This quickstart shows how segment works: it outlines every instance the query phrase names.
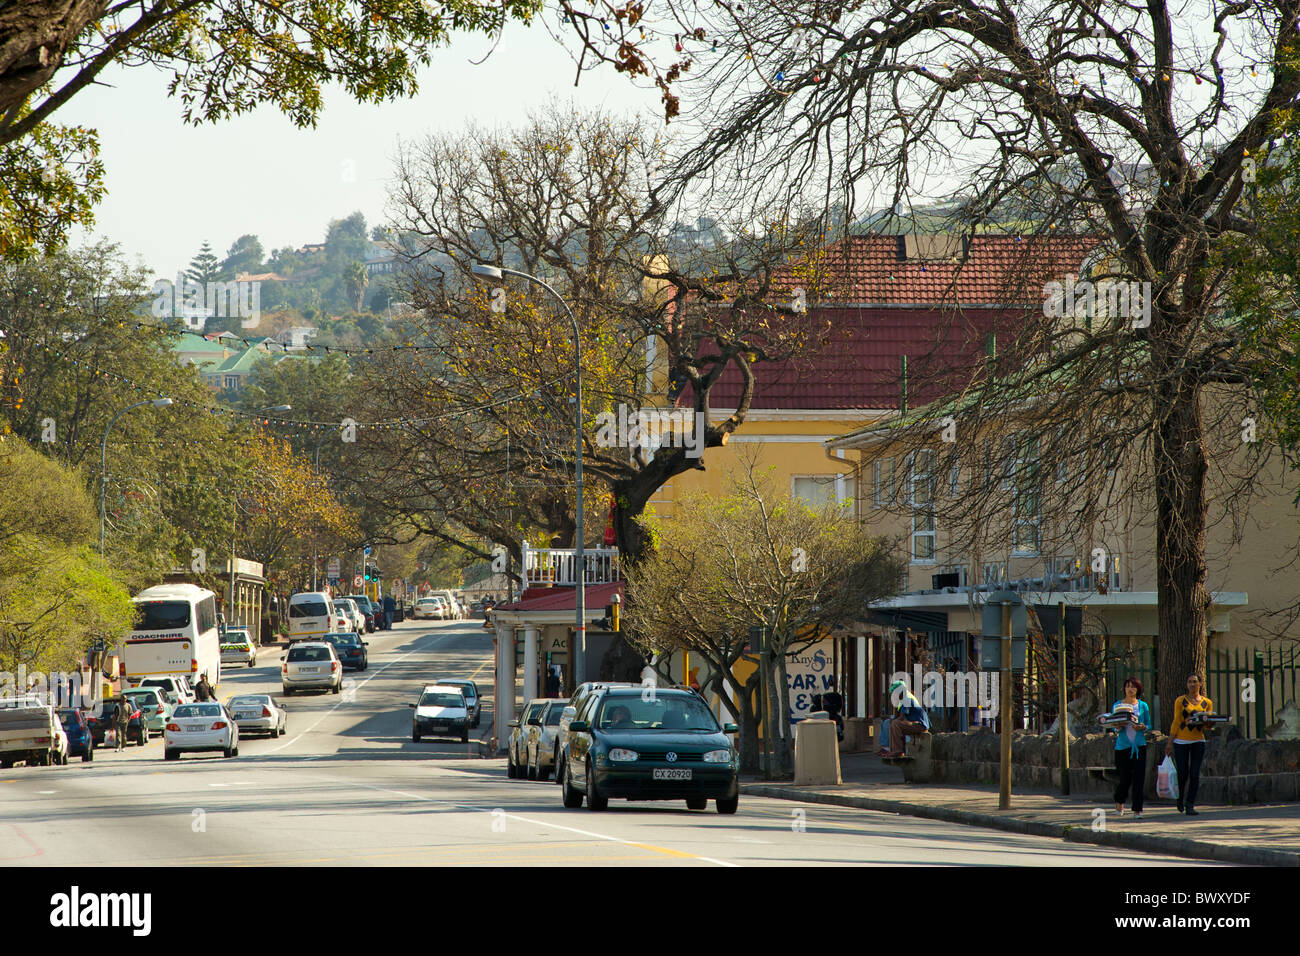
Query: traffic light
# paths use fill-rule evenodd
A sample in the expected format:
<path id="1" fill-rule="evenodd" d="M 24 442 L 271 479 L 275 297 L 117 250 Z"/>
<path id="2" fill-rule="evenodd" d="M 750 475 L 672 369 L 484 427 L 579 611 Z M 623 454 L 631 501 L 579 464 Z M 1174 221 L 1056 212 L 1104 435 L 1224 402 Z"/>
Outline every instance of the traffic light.
<path id="1" fill-rule="evenodd" d="M 367 563 L 365 566 L 364 581 L 369 582 L 375 580 L 374 571 L 374 567 Z"/>

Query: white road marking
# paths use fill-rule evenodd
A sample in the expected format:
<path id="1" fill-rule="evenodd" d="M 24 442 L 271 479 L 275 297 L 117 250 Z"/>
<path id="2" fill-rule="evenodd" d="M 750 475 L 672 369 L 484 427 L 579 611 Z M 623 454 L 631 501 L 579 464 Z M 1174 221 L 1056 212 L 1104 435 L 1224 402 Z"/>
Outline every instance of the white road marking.
<path id="1" fill-rule="evenodd" d="M 653 853 L 658 849 L 644 842 L 629 840 L 568 826 L 502 812 L 504 818 L 571 833 L 641 849 L 650 849 Z M 398 791 L 361 783 L 353 783 L 353 785 L 422 801 L 440 804 L 458 809 L 491 814 L 498 812 L 501 808 L 488 808 L 465 805 L 402 791 Z M 680 851 L 671 851 L 723 867 L 738 868 L 738 864 Z"/>

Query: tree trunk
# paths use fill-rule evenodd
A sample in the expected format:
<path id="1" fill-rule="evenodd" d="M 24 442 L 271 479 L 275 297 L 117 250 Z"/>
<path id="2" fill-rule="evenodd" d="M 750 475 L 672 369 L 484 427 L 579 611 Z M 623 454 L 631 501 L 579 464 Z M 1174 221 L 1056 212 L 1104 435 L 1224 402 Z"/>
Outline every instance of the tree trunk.
<path id="1" fill-rule="evenodd" d="M 778 735 L 776 741 L 777 763 L 783 775 L 792 776 L 794 772 L 793 738 L 790 720 L 786 651 L 783 644 L 781 653 L 775 657 L 775 691 L 777 699 L 775 714 Z"/>
<path id="2" fill-rule="evenodd" d="M 1205 483 L 1208 469 L 1198 386 L 1189 376 L 1169 377 L 1155 395 L 1156 442 L 1154 475 L 1157 513 L 1156 544 L 1158 609 L 1157 688 L 1160 699 L 1160 725 L 1166 728 L 1172 724 L 1174 700 L 1185 691 L 1187 677 L 1195 672 L 1205 680 L 1207 615 L 1211 597 L 1206 589 L 1206 514 Z"/>

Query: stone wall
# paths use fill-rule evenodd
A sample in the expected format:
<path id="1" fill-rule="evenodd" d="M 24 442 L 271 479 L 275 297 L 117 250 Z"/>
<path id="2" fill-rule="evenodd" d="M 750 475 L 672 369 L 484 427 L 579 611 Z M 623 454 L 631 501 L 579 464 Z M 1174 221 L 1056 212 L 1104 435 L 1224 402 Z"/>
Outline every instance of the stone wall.
<path id="1" fill-rule="evenodd" d="M 1255 740 L 1238 738 L 1233 730 L 1230 735 L 1213 735 L 1208 742 L 1197 799 L 1198 804 L 1230 804 L 1267 803 L 1300 800 L 1300 740 Z M 999 781 L 1000 757 L 999 736 L 986 730 L 975 730 L 965 733 L 932 734 L 932 780 L 937 783 L 976 783 L 995 784 Z M 1016 731 L 1012 743 L 1012 788 L 1059 792 L 1059 742 L 1055 736 Z M 1093 734 L 1070 741 L 1071 794 L 1112 794 L 1115 784 L 1113 735 Z M 1156 799 L 1156 768 L 1163 758 L 1166 736 L 1158 735 L 1147 744 L 1146 799 Z M 1106 768 L 1104 775 L 1089 768 Z"/>

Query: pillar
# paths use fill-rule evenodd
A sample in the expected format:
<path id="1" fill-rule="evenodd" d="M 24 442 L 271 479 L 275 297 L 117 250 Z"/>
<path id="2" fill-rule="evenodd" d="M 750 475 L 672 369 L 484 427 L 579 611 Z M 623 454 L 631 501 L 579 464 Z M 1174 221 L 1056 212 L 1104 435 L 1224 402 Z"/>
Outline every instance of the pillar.
<path id="1" fill-rule="evenodd" d="M 537 626 L 529 626 L 524 629 L 523 696 L 525 704 L 530 700 L 539 697 L 538 678 L 539 669 L 538 654 L 538 638 L 539 634 Z"/>
<path id="2" fill-rule="evenodd" d="M 497 638 L 497 652 L 494 700 L 493 734 L 498 752 L 506 750 L 509 738 L 509 722 L 515 718 L 515 666 L 514 627 L 504 622 L 498 622 L 495 627 Z"/>

